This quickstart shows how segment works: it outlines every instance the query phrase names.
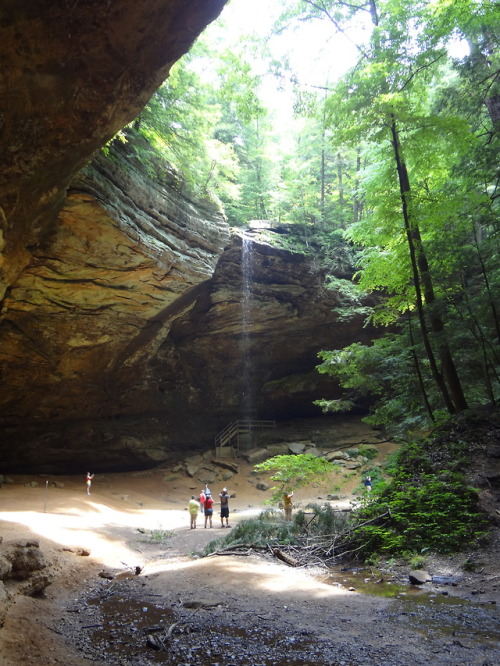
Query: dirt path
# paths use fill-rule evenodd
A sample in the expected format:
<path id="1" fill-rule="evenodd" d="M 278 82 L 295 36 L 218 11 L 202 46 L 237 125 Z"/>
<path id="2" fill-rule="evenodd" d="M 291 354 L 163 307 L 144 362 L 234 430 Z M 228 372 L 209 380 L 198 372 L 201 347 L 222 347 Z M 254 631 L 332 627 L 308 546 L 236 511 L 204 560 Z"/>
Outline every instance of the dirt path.
<path id="1" fill-rule="evenodd" d="M 470 600 L 464 603 L 449 597 L 458 589 L 432 587 L 430 597 L 412 597 L 407 589 L 393 598 L 361 594 L 358 590 L 369 573 L 352 574 L 364 577 L 358 586 L 347 573 L 338 572 L 336 584 L 326 584 L 324 570 L 295 570 L 273 559 L 270 554 L 193 559 L 192 553 L 201 550 L 213 537 L 225 535 L 216 516 L 213 528 L 190 530 L 186 505 L 191 493 L 197 490 L 190 478 L 165 481 L 165 470 L 145 474 L 96 476 L 91 496 L 86 496 L 82 478 L 59 478 L 57 489 L 38 478 L 39 487 L 26 487 L 34 478 L 15 478 L 15 484 L 1 488 L 0 533 L 4 539 L 37 538 L 56 576 L 42 598 L 18 596 L 12 604 L 0 633 L 0 664 L 10 666 L 33 663 L 72 666 L 115 664 L 151 665 L 156 663 L 199 666 L 325 664 L 332 666 L 370 663 L 398 666 L 425 664 L 500 664 L 498 607 L 498 572 L 491 561 L 484 573 L 463 578 L 459 591 Z M 231 500 L 231 524 L 259 510 L 264 496 L 248 482 L 248 469 L 232 480 L 237 496 Z M 325 488 L 319 487 L 303 492 L 302 501 L 324 497 Z M 131 575 L 135 567 L 141 568 L 140 576 Z M 112 571 L 113 580 L 100 577 Z"/>

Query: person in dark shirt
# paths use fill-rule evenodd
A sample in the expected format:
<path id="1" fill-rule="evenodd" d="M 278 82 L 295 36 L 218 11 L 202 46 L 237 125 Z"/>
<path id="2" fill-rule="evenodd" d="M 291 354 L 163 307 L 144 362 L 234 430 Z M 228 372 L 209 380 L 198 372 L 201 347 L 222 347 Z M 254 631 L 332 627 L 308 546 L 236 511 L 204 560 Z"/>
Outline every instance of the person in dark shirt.
<path id="1" fill-rule="evenodd" d="M 230 528 L 229 522 L 229 500 L 230 496 L 227 490 L 227 488 L 223 488 L 222 492 L 219 494 L 221 510 L 220 508 L 221 528 L 225 527 Z M 224 518 L 226 522 L 226 525 L 224 525 Z"/>

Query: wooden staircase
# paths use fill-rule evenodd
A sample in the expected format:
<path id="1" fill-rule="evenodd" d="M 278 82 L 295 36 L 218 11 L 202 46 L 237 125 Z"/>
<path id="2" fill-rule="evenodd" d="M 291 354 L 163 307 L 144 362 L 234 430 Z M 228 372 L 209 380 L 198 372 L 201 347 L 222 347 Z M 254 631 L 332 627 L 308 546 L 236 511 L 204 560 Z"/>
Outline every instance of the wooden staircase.
<path id="1" fill-rule="evenodd" d="M 220 455 L 222 447 L 227 447 L 231 452 L 234 458 L 239 453 L 240 445 L 240 439 L 256 430 L 271 429 L 276 427 L 276 422 L 272 420 L 238 420 L 230 423 L 216 435 L 215 440 L 216 455 Z"/>

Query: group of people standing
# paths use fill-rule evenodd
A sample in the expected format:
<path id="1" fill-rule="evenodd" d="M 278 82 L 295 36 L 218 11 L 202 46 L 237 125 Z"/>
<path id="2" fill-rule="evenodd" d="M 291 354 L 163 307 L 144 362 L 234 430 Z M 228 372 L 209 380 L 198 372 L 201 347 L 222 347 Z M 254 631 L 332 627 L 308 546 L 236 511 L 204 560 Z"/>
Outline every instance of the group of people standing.
<path id="1" fill-rule="evenodd" d="M 201 490 L 199 497 L 192 495 L 188 508 L 190 515 L 190 525 L 191 529 L 196 529 L 197 516 L 200 511 L 204 518 L 204 526 L 206 529 L 208 525 L 212 529 L 213 507 L 214 503 L 210 489 L 206 485 L 206 488 Z M 225 486 L 219 495 L 220 503 L 220 508 L 221 528 L 230 528 L 229 521 L 229 500 L 230 496 Z"/>

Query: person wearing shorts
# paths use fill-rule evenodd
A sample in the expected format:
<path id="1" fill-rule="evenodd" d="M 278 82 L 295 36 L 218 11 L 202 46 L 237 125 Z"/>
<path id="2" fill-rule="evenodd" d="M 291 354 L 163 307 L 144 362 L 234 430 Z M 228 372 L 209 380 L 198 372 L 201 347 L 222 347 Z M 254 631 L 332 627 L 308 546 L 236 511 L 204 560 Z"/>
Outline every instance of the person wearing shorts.
<path id="1" fill-rule="evenodd" d="M 191 529 L 196 529 L 196 522 L 200 506 L 199 502 L 196 499 L 195 495 L 192 495 L 191 499 L 189 502 L 188 509 L 190 516 L 190 523 Z"/>
<path id="2" fill-rule="evenodd" d="M 207 524 L 208 522 L 211 529 L 212 527 L 213 504 L 213 500 L 211 495 L 207 495 L 205 501 L 204 505 L 205 521 L 205 528 L 207 528 Z"/>
<path id="3" fill-rule="evenodd" d="M 86 476 L 86 489 L 87 495 L 90 495 L 91 494 L 90 489 L 91 489 L 92 479 L 94 478 L 94 474 L 89 472 L 88 472 Z"/>
<path id="4" fill-rule="evenodd" d="M 228 522 L 229 518 L 229 507 L 228 503 L 230 495 L 227 490 L 227 488 L 223 488 L 223 489 L 219 496 L 220 500 L 221 509 L 220 510 L 221 524 L 221 528 L 225 527 L 229 528 L 231 527 Z M 226 525 L 224 525 L 224 518 L 226 522 Z"/>
<path id="5" fill-rule="evenodd" d="M 201 507 L 201 512 L 204 516 L 204 511 L 206 496 L 205 491 L 202 489 L 200 493 L 199 499 L 200 509 Z"/>

